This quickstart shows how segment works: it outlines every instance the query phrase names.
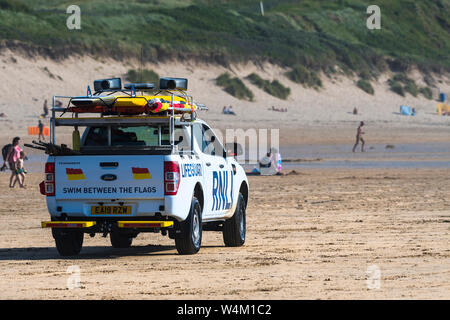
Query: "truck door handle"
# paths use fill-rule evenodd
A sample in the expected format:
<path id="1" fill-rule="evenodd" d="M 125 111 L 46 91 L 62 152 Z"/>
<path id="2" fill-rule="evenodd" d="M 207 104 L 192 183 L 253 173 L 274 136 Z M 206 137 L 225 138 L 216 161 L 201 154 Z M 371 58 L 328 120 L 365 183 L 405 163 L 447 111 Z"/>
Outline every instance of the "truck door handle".
<path id="1" fill-rule="evenodd" d="M 100 162 L 100 167 L 118 167 L 118 162 Z"/>
<path id="2" fill-rule="evenodd" d="M 220 168 L 224 168 L 224 165 L 222 164 L 219 165 Z"/>
<path id="3" fill-rule="evenodd" d="M 212 164 L 209 162 L 204 163 L 207 165 L 205 166 L 210 166 Z"/>

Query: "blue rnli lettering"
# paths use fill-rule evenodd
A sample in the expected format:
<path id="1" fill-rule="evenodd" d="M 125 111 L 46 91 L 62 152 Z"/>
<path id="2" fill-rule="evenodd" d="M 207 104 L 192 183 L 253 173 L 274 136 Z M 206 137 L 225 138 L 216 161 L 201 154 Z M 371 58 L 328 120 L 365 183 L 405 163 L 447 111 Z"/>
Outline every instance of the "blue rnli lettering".
<path id="1" fill-rule="evenodd" d="M 213 171 L 212 196 L 213 200 L 212 207 L 212 211 L 221 210 L 227 210 L 231 208 L 232 204 L 232 194 L 233 180 L 232 171 L 230 175 L 228 171 Z M 231 188 L 230 193 L 228 193 L 229 187 L 229 181 L 228 176 L 231 180 L 230 182 Z"/>

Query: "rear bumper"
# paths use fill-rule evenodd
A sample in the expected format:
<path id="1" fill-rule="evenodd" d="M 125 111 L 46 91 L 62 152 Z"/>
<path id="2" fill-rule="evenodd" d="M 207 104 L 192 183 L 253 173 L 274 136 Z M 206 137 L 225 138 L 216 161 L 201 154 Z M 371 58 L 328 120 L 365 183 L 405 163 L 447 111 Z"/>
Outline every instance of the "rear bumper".
<path id="1" fill-rule="evenodd" d="M 100 220 L 96 221 L 45 221 L 41 222 L 41 228 L 64 229 L 74 229 L 90 233 L 99 233 L 110 232 L 119 229 L 123 229 L 132 230 L 140 232 L 158 232 L 161 230 L 173 228 L 175 222 L 166 220 L 162 221 L 150 221 L 144 220 L 138 221 L 116 220 L 118 221 L 108 220 Z"/>
<path id="2" fill-rule="evenodd" d="M 66 220 L 59 217 L 67 217 L 71 220 L 79 219 L 83 221 L 88 220 L 94 221 L 98 218 L 103 219 L 121 219 L 122 217 L 126 220 L 142 220 L 143 218 L 147 220 L 155 220 L 151 218 L 158 214 L 169 216 L 173 216 L 166 211 L 164 199 L 108 199 L 86 200 L 75 199 L 71 200 L 61 199 L 56 199 L 53 197 L 47 197 L 47 206 L 52 220 Z M 114 207 L 118 207 L 122 206 L 131 208 L 131 213 L 127 214 L 101 214 L 92 212 L 92 208 L 97 206 Z"/>
<path id="3" fill-rule="evenodd" d="M 41 227 L 44 228 L 78 228 L 76 229 L 85 228 L 90 228 L 96 225 L 96 221 L 45 221 L 41 222 Z"/>

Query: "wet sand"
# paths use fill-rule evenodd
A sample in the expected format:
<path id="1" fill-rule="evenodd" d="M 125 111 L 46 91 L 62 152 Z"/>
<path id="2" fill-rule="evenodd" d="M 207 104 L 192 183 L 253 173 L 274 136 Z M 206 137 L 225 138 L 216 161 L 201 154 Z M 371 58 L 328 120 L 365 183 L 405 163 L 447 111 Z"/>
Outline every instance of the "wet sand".
<path id="1" fill-rule="evenodd" d="M 220 232 L 205 232 L 201 251 L 195 256 L 178 256 L 173 241 L 158 234 L 140 234 L 131 249 L 112 249 L 108 240 L 98 235 L 94 238 L 85 237 L 84 247 L 79 257 L 64 259 L 58 256 L 50 231 L 40 229 L 40 221 L 48 219 L 44 197 L 40 195 L 37 186 L 42 179 L 42 174 L 28 174 L 27 190 L 8 189 L 6 173 L 0 174 L 1 200 L 4 204 L 0 209 L 0 299 L 198 299 L 373 299 L 398 299 L 402 298 L 445 299 L 450 298 L 450 174 L 448 169 L 393 170 L 383 169 L 358 170 L 353 169 L 296 170 L 296 174 L 272 177 L 249 177 L 251 192 L 247 215 L 248 232 L 245 246 L 238 248 L 224 248 Z M 68 266 L 79 265 L 81 273 L 81 288 L 67 290 Z M 366 272 L 369 268 L 379 268 L 381 276 L 379 289 L 368 289 L 367 282 L 371 276 Z"/>

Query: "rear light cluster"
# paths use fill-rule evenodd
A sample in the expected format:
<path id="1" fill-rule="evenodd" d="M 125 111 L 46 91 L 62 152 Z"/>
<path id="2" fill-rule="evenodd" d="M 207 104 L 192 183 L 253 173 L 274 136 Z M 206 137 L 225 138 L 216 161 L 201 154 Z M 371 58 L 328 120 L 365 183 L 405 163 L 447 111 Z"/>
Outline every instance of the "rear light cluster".
<path id="1" fill-rule="evenodd" d="M 164 164 L 164 190 L 165 190 L 164 194 L 167 195 L 176 195 L 178 191 L 180 182 L 180 168 L 178 162 L 169 161 L 165 161 Z"/>
<path id="2" fill-rule="evenodd" d="M 45 194 L 48 196 L 55 196 L 55 163 L 53 162 L 49 162 L 45 164 Z"/>

